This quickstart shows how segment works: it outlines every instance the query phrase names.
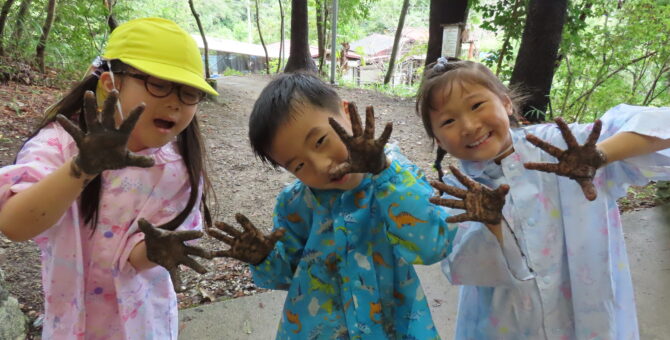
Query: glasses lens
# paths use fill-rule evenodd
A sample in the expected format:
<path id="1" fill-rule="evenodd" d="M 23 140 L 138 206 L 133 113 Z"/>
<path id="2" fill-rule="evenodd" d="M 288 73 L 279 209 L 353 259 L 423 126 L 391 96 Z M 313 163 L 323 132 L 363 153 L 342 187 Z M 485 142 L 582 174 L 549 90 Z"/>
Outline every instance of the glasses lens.
<path id="1" fill-rule="evenodd" d="M 148 76 L 145 81 L 147 90 L 153 95 L 157 97 L 164 97 L 170 94 L 173 86 L 172 82 L 163 80 L 154 77 Z"/>
<path id="2" fill-rule="evenodd" d="M 180 88 L 179 95 L 181 99 L 185 104 L 192 105 L 199 103 L 205 96 L 204 92 L 198 89 L 188 86 L 181 86 Z"/>

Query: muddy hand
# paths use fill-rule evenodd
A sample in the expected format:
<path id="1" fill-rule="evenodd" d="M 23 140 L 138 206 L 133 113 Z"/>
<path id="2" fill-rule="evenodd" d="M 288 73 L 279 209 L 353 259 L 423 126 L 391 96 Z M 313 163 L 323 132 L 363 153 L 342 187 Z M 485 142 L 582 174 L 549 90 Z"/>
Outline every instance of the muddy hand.
<path id="1" fill-rule="evenodd" d="M 164 225 L 155 228 L 151 223 L 142 218 L 138 222 L 139 229 L 145 234 L 145 243 L 147 250 L 147 256 L 149 260 L 166 268 L 169 272 L 174 287 L 176 291 L 182 290 L 179 268 L 180 264 L 186 265 L 201 274 L 207 273 L 206 269 L 192 258 L 189 256 L 192 255 L 210 259 L 212 255 L 207 251 L 199 247 L 186 245 L 184 242 L 202 237 L 203 233 L 197 230 L 175 231 L 169 231 L 171 227 Z"/>
<path id="2" fill-rule="evenodd" d="M 349 136 L 347 132 L 333 118 L 329 118 L 329 122 L 348 149 L 349 155 L 349 159 L 336 167 L 329 173 L 330 177 L 336 179 L 341 177 L 348 173 L 368 173 L 377 174 L 387 167 L 387 162 L 384 147 L 390 137 L 392 130 L 392 123 L 388 122 L 382 134 L 376 141 L 374 138 L 375 131 L 374 122 L 374 111 L 372 106 L 366 107 L 366 123 L 365 130 L 362 129 L 360 119 L 355 104 L 349 103 L 348 107 L 352 128 L 353 135 Z"/>
<path id="3" fill-rule="evenodd" d="M 446 221 L 450 223 L 455 223 L 467 221 L 475 221 L 494 225 L 500 223 L 503 217 L 502 213 L 502 209 L 505 203 L 505 197 L 509 190 L 509 186 L 504 184 L 493 190 L 482 184 L 476 182 L 459 171 L 456 167 L 450 166 L 451 171 L 461 183 L 469 189 L 467 190 L 448 185 L 437 181 L 432 181 L 431 185 L 436 189 L 461 199 L 446 199 L 438 197 L 434 197 L 430 198 L 430 202 L 440 205 L 465 210 L 466 212 L 458 215 L 449 217 Z"/>
<path id="4" fill-rule="evenodd" d="M 108 98 L 104 101 L 101 120 L 98 116 L 96 100 L 94 93 L 88 90 L 84 96 L 84 116 L 88 132 L 84 132 L 74 123 L 64 116 L 59 114 L 56 118 L 63 127 L 74 139 L 79 149 L 79 153 L 75 158 L 73 165 L 75 174 L 80 175 L 79 171 L 91 175 L 96 175 L 105 170 L 120 169 L 128 166 L 147 167 L 153 166 L 153 159 L 136 155 L 126 149 L 129 136 L 144 109 L 144 105 L 139 106 L 132 110 L 128 118 L 116 130 L 114 116 L 118 92 L 115 90 L 110 92 Z"/>
<path id="5" fill-rule="evenodd" d="M 526 135 L 526 139 L 530 142 L 558 159 L 558 163 L 525 163 L 524 166 L 528 169 L 555 173 L 558 175 L 568 177 L 578 182 L 586 198 L 591 201 L 596 199 L 597 195 L 597 191 L 592 181 L 595 175 L 596 170 L 607 163 L 606 156 L 596 147 L 596 143 L 600 135 L 602 123 L 599 119 L 594 123 L 593 128 L 584 145 L 580 146 L 574 136 L 565 122 L 560 117 L 555 120 L 560 130 L 567 145 L 567 150 L 562 150 L 546 142 L 531 134 Z"/>
<path id="6" fill-rule="evenodd" d="M 224 222 L 216 222 L 215 224 L 218 229 L 208 229 L 207 233 L 211 236 L 229 245 L 229 249 L 216 251 L 211 254 L 215 257 L 231 257 L 250 264 L 255 265 L 260 264 L 268 255 L 274 247 L 276 242 L 284 235 L 286 229 L 280 228 L 274 231 L 269 235 L 265 235 L 252 224 L 244 215 L 237 213 L 235 217 L 238 223 L 244 228 L 242 232 Z"/>

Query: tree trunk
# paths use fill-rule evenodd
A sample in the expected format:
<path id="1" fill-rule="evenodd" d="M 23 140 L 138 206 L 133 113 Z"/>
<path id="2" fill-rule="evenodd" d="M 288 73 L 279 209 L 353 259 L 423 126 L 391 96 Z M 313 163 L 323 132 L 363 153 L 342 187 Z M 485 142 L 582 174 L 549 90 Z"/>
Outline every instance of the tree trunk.
<path id="1" fill-rule="evenodd" d="M 42 28 L 42 33 L 39 40 L 36 50 L 36 61 L 39 67 L 41 73 L 45 73 L 44 54 L 46 47 L 47 40 L 55 18 L 56 0 L 49 0 L 47 6 L 47 15 L 44 24 Z"/>
<path id="2" fill-rule="evenodd" d="M 318 46 L 319 60 L 318 67 L 319 73 L 323 73 L 323 68 L 325 57 L 325 46 L 324 31 L 326 23 L 325 22 L 325 17 L 323 12 L 325 4 L 325 0 L 316 0 L 316 11 L 315 9 L 316 15 L 317 41 Z"/>
<path id="3" fill-rule="evenodd" d="M 443 29 L 442 25 L 447 24 L 462 23 L 466 23 L 468 14 L 468 0 L 431 0 L 430 6 L 429 23 L 429 36 L 428 47 L 426 57 L 426 65 L 435 61 L 441 56 Z"/>
<path id="4" fill-rule="evenodd" d="M 113 7 L 116 3 L 116 1 L 104 0 L 103 1 L 103 5 L 106 7 L 108 11 L 107 22 L 109 29 L 110 33 L 119 25 L 113 16 Z"/>
<path id="5" fill-rule="evenodd" d="M 13 44 L 12 43 L 13 48 L 17 49 L 21 43 L 22 36 L 27 13 L 30 6 L 33 0 L 22 0 L 19 9 L 17 13 L 16 20 L 15 29 L 14 29 L 12 38 Z M 2 53 L 2 47 L 0 47 L 0 53 Z"/>
<path id="6" fill-rule="evenodd" d="M 0 11 L 0 56 L 4 55 L 4 50 L 3 46 L 4 46 L 3 42 L 4 38 L 3 32 L 6 24 L 6 20 L 10 9 L 15 0 L 6 0 Z"/>
<path id="7" fill-rule="evenodd" d="M 283 7 L 282 2 L 282 0 L 278 0 L 280 11 L 280 25 L 281 29 L 280 36 L 280 41 L 278 57 L 278 63 L 276 71 L 278 74 L 281 69 L 284 53 L 284 42 L 285 38 L 284 33 L 285 28 L 284 27 L 284 19 L 285 19 Z"/>
<path id="8" fill-rule="evenodd" d="M 204 49 L 204 53 L 205 69 L 206 79 L 210 78 L 209 62 L 208 55 L 208 44 L 199 16 L 194 7 L 193 0 L 189 0 L 189 5 L 192 13 L 195 19 L 200 33 L 203 41 Z"/>
<path id="9" fill-rule="evenodd" d="M 255 0 L 255 7 L 256 23 L 261 43 L 264 50 L 266 61 L 266 74 L 270 75 L 269 60 L 267 48 L 264 41 L 260 25 L 259 18 L 259 11 L 258 0 Z"/>
<path id="10" fill-rule="evenodd" d="M 395 35 L 394 42 L 387 72 L 385 76 L 384 83 L 385 85 L 388 84 L 393 74 L 395 66 L 395 60 L 396 60 L 403 28 L 406 15 L 408 10 L 409 4 L 409 0 L 404 0 L 400 15 L 399 21 Z"/>
<path id="11" fill-rule="evenodd" d="M 510 86 L 520 86 L 530 96 L 522 108 L 522 112 L 526 119 L 532 122 L 539 122 L 545 120 L 553 76 L 567 11 L 567 0 L 530 0 L 529 8 L 523 34 L 515 65 L 510 82 Z"/>
<path id="12" fill-rule="evenodd" d="M 289 72 L 306 71 L 316 73 L 317 69 L 310 53 L 308 39 L 308 19 L 307 0 L 292 0 L 291 19 L 291 39 L 290 54 L 285 68 L 285 72 Z"/>

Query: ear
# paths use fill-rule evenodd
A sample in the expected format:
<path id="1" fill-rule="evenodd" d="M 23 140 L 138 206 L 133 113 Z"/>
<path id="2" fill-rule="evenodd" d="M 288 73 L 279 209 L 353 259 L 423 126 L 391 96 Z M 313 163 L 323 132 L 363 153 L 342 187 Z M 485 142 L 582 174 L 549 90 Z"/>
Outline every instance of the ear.
<path id="1" fill-rule="evenodd" d="M 104 90 L 108 92 L 112 91 L 114 89 L 120 90 L 121 86 L 121 84 L 120 77 L 115 77 L 113 82 L 111 72 L 104 72 L 100 75 L 99 82 Z"/>
<path id="2" fill-rule="evenodd" d="M 442 144 L 438 138 L 434 137 L 433 138 L 436 145 L 437 145 L 444 150 L 447 150 L 447 148 Z"/>
<path id="3" fill-rule="evenodd" d="M 512 116 L 514 112 L 514 109 L 513 104 L 511 99 L 508 95 L 504 95 L 503 99 L 502 97 L 503 104 L 506 110 L 508 116 Z"/>

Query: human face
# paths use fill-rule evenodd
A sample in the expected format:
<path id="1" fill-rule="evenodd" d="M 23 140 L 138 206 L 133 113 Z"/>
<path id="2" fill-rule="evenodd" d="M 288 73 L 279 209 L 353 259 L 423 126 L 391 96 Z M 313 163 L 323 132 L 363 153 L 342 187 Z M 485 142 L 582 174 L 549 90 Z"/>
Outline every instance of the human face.
<path id="1" fill-rule="evenodd" d="M 364 174 L 358 173 L 350 173 L 338 179 L 330 179 L 329 171 L 348 159 L 348 150 L 337 134 L 329 124 L 328 118 L 332 117 L 351 135 L 351 125 L 348 113 L 344 113 L 344 108 L 336 115 L 324 109 L 305 104 L 301 109 L 290 113 L 291 117 L 279 127 L 271 145 L 270 157 L 283 167 L 292 173 L 306 185 L 316 189 L 332 189 L 349 190 L 355 188 L 363 178 Z"/>
<path id="2" fill-rule="evenodd" d="M 119 92 L 119 98 L 125 119 L 132 110 L 141 103 L 145 103 L 145 108 L 129 137 L 128 144 L 128 150 L 135 152 L 150 148 L 160 147 L 170 142 L 190 124 L 197 110 L 197 105 L 186 105 L 178 98 L 178 91 L 173 91 L 167 96 L 158 98 L 147 91 L 144 80 L 126 76 L 117 76 L 115 84 Z M 135 70 L 130 70 L 129 73 L 144 75 L 144 73 Z M 117 125 L 120 125 L 120 117 L 117 115 Z M 110 78 L 108 73 L 104 73 L 108 76 L 104 79 Z"/>
<path id="3" fill-rule="evenodd" d="M 512 142 L 509 132 L 509 115 L 513 113 L 511 100 L 506 96 L 502 98 L 484 86 L 477 84 L 455 82 L 449 89 L 445 87 L 436 89 L 431 96 L 431 108 L 430 117 L 432 128 L 437 144 L 443 149 L 458 159 L 474 161 L 481 161 L 493 159 L 500 155 L 510 147 Z"/>

